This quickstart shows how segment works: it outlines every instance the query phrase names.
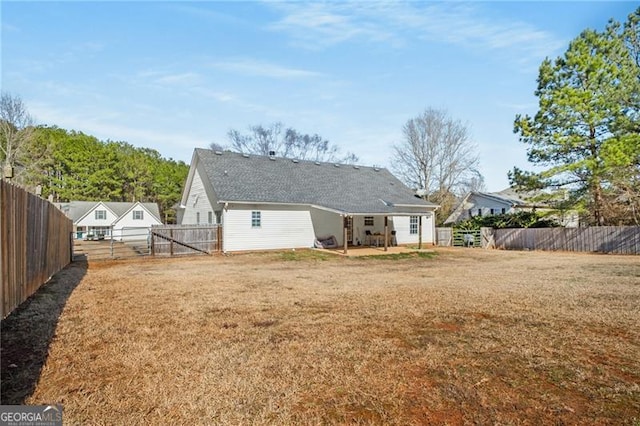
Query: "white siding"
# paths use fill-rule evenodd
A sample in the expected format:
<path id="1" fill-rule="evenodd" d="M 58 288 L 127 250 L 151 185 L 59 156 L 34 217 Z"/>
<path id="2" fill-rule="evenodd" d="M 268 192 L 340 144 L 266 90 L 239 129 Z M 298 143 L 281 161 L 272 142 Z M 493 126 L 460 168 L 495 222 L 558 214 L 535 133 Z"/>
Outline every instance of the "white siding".
<path id="1" fill-rule="evenodd" d="M 95 226 L 106 227 L 113 225 L 111 224 L 118 218 L 113 213 L 102 204 L 99 204 L 95 207 L 78 222 L 74 225 L 78 226 L 97 227 Z M 106 211 L 106 219 L 95 219 L 95 210 L 102 210 Z"/>
<path id="2" fill-rule="evenodd" d="M 132 209 L 127 212 L 114 224 L 113 235 L 114 239 L 138 239 L 145 238 L 145 234 L 152 225 L 159 225 L 162 223 L 159 221 L 141 205 L 137 204 Z M 143 211 L 143 219 L 139 220 L 133 219 L 133 211 Z"/>
<path id="3" fill-rule="evenodd" d="M 338 214 L 315 208 L 311 208 L 311 217 L 313 224 L 314 237 L 327 237 L 333 235 L 337 240 L 339 245 L 343 245 L 343 218 Z"/>
<path id="4" fill-rule="evenodd" d="M 208 212 L 213 212 L 214 210 L 205 190 L 203 182 L 198 169 L 196 169 L 194 175 L 187 199 L 185 208 L 181 220 L 180 224 L 194 224 L 198 223 L 198 212 L 200 217 L 199 224 L 208 224 Z M 213 216 L 215 223 L 215 213 Z"/>
<path id="5" fill-rule="evenodd" d="M 225 251 L 236 251 L 297 248 L 308 248 L 313 247 L 314 237 L 314 231 L 309 209 L 292 207 L 288 210 L 278 207 L 265 205 L 243 206 L 234 206 L 230 204 L 228 209 L 224 211 L 223 228 L 223 246 Z M 251 211 L 261 211 L 261 226 L 257 228 L 252 228 Z"/>
<path id="6" fill-rule="evenodd" d="M 398 244 L 409 244 L 418 243 L 419 239 L 419 234 L 410 234 L 410 216 L 395 216 L 393 219 L 393 224 L 394 228 L 397 232 L 396 236 Z M 434 244 L 434 215 L 430 214 L 429 218 L 422 216 L 422 242 L 425 244 Z"/>
<path id="7" fill-rule="evenodd" d="M 504 207 L 506 213 L 514 213 L 515 211 L 508 202 L 504 202 L 474 194 L 470 196 L 462 211 L 457 221 L 465 220 L 470 218 L 470 212 L 473 217 L 477 216 L 481 213 L 482 216 L 487 216 L 492 214 L 490 209 L 493 209 L 493 215 L 501 214 Z"/>

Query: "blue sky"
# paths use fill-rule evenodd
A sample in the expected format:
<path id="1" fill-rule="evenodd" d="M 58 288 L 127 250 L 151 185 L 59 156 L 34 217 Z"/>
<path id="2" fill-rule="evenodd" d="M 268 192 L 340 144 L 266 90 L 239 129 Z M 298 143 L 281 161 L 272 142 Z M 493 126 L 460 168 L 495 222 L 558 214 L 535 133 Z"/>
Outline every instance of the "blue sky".
<path id="1" fill-rule="evenodd" d="M 446 109 L 452 117 L 467 124 L 479 149 L 482 173 L 491 192 L 507 187 L 507 171 L 516 166 L 527 169 L 526 148 L 512 131 L 515 114 L 536 113 L 537 99 L 534 95 L 538 66 L 545 57 L 557 58 L 584 28 L 603 29 L 610 17 L 622 22 L 638 5 L 634 2 L 326 2 L 221 2 L 211 1 L 189 2 L 83 2 L 1 2 L 2 90 L 20 96 L 38 123 L 81 131 L 104 140 L 126 141 L 134 145 L 154 148 L 164 156 L 189 162 L 194 147 L 207 147 L 212 141 L 225 146 L 229 129 L 246 130 L 249 125 L 280 121 L 305 133 L 316 133 L 360 157 L 360 164 L 388 167 L 393 144 L 401 141 L 403 124 L 429 107 Z"/>

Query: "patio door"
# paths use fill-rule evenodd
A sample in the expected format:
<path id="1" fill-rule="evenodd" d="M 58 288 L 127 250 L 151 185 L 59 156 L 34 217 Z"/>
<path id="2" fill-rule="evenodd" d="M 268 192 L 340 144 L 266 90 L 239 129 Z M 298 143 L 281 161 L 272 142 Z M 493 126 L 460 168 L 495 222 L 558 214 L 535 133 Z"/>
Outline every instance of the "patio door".
<path id="1" fill-rule="evenodd" d="M 350 216 L 346 216 L 344 220 L 344 225 L 347 230 L 347 242 L 349 245 L 353 245 L 353 217 Z"/>

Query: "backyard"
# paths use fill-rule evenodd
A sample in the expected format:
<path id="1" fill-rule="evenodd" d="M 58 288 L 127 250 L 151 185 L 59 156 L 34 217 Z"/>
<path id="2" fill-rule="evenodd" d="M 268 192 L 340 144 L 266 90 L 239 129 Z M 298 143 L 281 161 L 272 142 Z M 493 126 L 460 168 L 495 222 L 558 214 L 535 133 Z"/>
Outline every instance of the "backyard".
<path id="1" fill-rule="evenodd" d="M 489 251 L 480 249 L 438 249 L 431 253 L 352 258 L 316 251 L 275 252 L 224 256 L 83 263 L 70 266 L 2 324 L 2 403 L 63 404 L 65 424 L 605 424 L 640 425 L 640 259 L 636 256 L 530 252 Z M 40 356 L 30 355 L 28 345 L 37 346 Z"/>

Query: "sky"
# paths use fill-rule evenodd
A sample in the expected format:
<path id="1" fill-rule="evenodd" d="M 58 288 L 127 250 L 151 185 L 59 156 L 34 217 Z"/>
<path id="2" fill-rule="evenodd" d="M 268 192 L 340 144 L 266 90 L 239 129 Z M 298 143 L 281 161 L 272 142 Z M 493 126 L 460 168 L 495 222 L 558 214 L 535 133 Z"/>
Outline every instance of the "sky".
<path id="1" fill-rule="evenodd" d="M 1 36 L 1 90 L 20 97 L 37 123 L 86 133 L 102 140 L 125 141 L 135 146 L 153 148 L 165 157 L 190 162 L 194 148 L 230 144 L 227 134 L 233 128 L 245 133 L 250 125 L 280 123 L 304 133 L 320 135 L 339 147 L 358 156 L 360 164 L 389 167 L 394 145 L 403 141 L 402 126 L 428 108 L 442 109 L 468 127 L 472 143 L 476 143 L 488 192 L 508 187 L 507 172 L 514 167 L 532 169 L 526 158 L 526 147 L 512 131 L 515 114 L 536 114 L 538 101 L 534 94 L 539 66 L 546 56 L 553 59 L 564 54 L 570 41 L 587 28 L 602 30 L 611 17 L 622 23 L 637 6 L 637 2 L 520 2 L 266 1 L 182 1 L 40 2 L 3 0 L 0 4 Z"/>

